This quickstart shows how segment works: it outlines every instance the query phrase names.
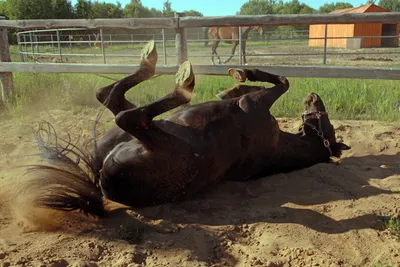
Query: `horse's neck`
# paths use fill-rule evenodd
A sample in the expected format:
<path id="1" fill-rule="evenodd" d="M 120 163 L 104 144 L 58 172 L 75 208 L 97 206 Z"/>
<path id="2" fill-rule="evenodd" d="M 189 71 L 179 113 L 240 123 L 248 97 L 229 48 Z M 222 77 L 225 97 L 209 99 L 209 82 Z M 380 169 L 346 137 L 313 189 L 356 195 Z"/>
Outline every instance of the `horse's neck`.
<path id="1" fill-rule="evenodd" d="M 242 28 L 242 32 L 244 36 L 245 34 L 248 35 L 248 33 L 255 27 L 253 26 L 245 26 L 243 27 Z"/>
<path id="2" fill-rule="evenodd" d="M 251 29 L 255 27 L 253 26 L 243 26 L 242 29 L 243 32 L 249 32 L 251 30 L 253 30 Z"/>
<path id="3" fill-rule="evenodd" d="M 267 172 L 275 173 L 280 172 L 285 172 L 307 167 L 323 162 L 329 162 L 329 152 L 327 148 L 323 146 L 322 142 L 316 140 L 306 136 L 301 136 L 281 131 L 278 144 L 270 162 Z"/>

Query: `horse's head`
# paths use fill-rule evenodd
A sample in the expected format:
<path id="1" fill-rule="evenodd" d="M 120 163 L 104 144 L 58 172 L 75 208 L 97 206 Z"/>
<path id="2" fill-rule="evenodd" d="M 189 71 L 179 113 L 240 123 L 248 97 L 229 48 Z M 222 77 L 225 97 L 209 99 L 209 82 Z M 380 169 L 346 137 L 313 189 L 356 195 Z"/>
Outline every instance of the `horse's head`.
<path id="1" fill-rule="evenodd" d="M 308 136 L 314 138 L 323 144 L 329 152 L 331 156 L 337 157 L 341 157 L 342 150 L 347 150 L 351 148 L 345 144 L 336 141 L 335 132 L 334 128 L 330 121 L 323 102 L 319 95 L 315 93 L 310 93 L 306 98 L 304 102 L 305 110 L 302 115 L 303 124 L 300 129 L 300 134 Z"/>
<path id="2" fill-rule="evenodd" d="M 258 32 L 260 35 L 261 37 L 264 33 L 264 29 L 262 25 L 257 25 L 259 26 L 255 26 L 254 25 L 253 30 Z"/>

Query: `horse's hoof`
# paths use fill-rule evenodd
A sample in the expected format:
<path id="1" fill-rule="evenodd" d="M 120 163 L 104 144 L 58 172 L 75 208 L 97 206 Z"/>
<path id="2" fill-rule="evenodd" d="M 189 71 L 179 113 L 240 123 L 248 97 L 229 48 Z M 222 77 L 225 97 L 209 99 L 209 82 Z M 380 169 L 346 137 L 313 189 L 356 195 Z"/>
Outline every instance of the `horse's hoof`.
<path id="1" fill-rule="evenodd" d="M 182 87 L 186 88 L 192 86 L 194 82 L 195 77 L 193 71 L 191 63 L 189 61 L 185 61 L 185 62 L 181 64 L 175 76 L 176 80 L 176 84 Z"/>
<path id="2" fill-rule="evenodd" d="M 227 97 L 227 93 L 223 91 L 223 92 L 220 93 L 215 96 L 222 100 L 226 99 Z"/>
<path id="3" fill-rule="evenodd" d="M 240 69 L 236 69 L 230 68 L 228 71 L 228 75 L 229 75 L 235 80 L 239 82 L 245 82 L 247 78 L 245 73 L 244 71 Z"/>
<path id="4" fill-rule="evenodd" d="M 141 60 L 148 63 L 152 66 L 155 67 L 158 57 L 154 40 L 151 40 L 145 45 L 141 51 Z"/>

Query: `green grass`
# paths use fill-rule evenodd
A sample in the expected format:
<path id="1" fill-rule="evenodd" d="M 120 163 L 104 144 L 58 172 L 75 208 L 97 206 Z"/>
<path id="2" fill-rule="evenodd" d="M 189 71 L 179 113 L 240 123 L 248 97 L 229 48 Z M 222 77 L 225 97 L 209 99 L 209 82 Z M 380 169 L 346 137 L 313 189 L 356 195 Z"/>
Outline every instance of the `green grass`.
<path id="1" fill-rule="evenodd" d="M 388 264 L 376 263 L 377 264 L 373 264 L 372 267 L 390 267 L 392 266 Z"/>
<path id="2" fill-rule="evenodd" d="M 331 118 L 336 119 L 366 119 L 386 121 L 398 121 L 400 117 L 400 83 L 396 81 L 388 81 L 344 79 L 290 78 L 291 88 L 273 105 L 272 114 L 277 117 L 298 117 L 302 111 L 304 97 L 310 92 L 318 93 L 324 101 Z M 14 73 L 14 80 L 16 92 L 16 103 L 10 107 L 10 114 L 14 117 L 19 117 L 31 115 L 33 111 L 49 110 L 55 108 L 64 108 L 79 111 L 86 108 L 95 108 L 100 106 L 95 97 L 95 93 L 99 88 L 112 82 L 108 79 L 94 75 L 88 74 Z M 128 92 L 127 97 L 137 105 L 142 105 L 167 94 L 174 88 L 174 75 L 164 75 L 144 82 Z M 232 87 L 235 83 L 230 77 L 223 77 L 196 75 L 196 81 L 195 94 L 192 100 L 192 104 L 218 99 L 214 96 L 224 89 Z M 109 75 L 114 78 L 122 78 L 124 75 Z"/>
<path id="3" fill-rule="evenodd" d="M 386 227 L 390 232 L 393 235 L 398 238 L 400 238 L 400 218 L 392 217 L 390 217 L 390 218 L 384 221 Z"/>

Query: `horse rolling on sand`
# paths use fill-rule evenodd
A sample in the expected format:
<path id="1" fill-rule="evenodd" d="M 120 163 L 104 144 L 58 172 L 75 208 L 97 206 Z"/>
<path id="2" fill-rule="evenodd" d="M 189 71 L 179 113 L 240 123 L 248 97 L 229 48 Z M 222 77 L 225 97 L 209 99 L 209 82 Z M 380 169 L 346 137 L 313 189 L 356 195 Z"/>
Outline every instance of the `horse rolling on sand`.
<path id="1" fill-rule="evenodd" d="M 39 207 L 68 211 L 79 210 L 87 214 L 101 217 L 107 215 L 103 204 L 106 199 L 134 208 L 158 205 L 185 200 L 213 185 L 229 180 L 246 181 L 275 173 L 291 171 L 311 166 L 318 163 L 331 162 L 331 157 L 341 157 L 341 151 L 350 147 L 336 141 L 334 128 L 330 122 L 322 100 L 316 93 L 311 93 L 304 99 L 305 110 L 302 115 L 303 123 L 296 135 L 281 131 L 277 122 L 270 112 L 270 108 L 278 98 L 289 89 L 289 81 L 284 77 L 254 69 L 230 69 L 228 73 L 237 82 L 249 81 L 271 83 L 275 85 L 271 88 L 239 84 L 218 94 L 220 100 L 184 107 L 163 120 L 153 120 L 153 118 L 170 110 L 190 102 L 195 85 L 195 77 L 190 62 L 184 62 L 176 74 L 176 84 L 173 92 L 144 106 L 138 107 L 123 96 L 129 89 L 154 76 L 157 59 L 157 54 L 154 41 L 149 41 L 142 50 L 140 66 L 135 73 L 100 89 L 96 95 L 97 99 L 115 115 L 115 126 L 102 136 L 91 153 L 86 152 L 69 141 L 58 137 L 49 123 L 43 122 L 37 133 L 42 158 L 49 163 L 30 166 L 27 173 L 31 175 L 24 187 L 42 189 L 33 202 Z"/>
<path id="2" fill-rule="evenodd" d="M 209 34 L 213 40 L 211 60 L 213 65 L 215 65 L 214 59 L 214 55 L 216 55 L 218 59 L 218 63 L 221 64 L 221 60 L 216 50 L 220 42 L 231 43 L 232 45 L 231 56 L 222 63 L 225 64 L 231 60 L 235 53 L 237 47 L 239 43 L 239 27 L 210 27 L 208 31 Z M 242 49 L 243 63 L 247 65 L 245 49 L 246 51 L 246 40 L 248 39 L 248 35 L 251 30 L 256 30 L 261 36 L 263 33 L 263 26 L 247 26 L 242 28 Z"/>

